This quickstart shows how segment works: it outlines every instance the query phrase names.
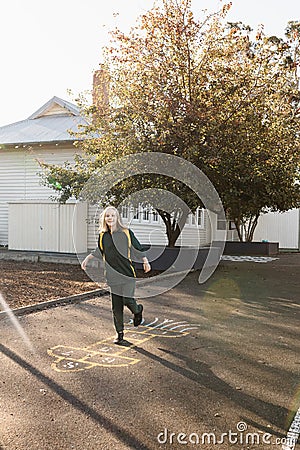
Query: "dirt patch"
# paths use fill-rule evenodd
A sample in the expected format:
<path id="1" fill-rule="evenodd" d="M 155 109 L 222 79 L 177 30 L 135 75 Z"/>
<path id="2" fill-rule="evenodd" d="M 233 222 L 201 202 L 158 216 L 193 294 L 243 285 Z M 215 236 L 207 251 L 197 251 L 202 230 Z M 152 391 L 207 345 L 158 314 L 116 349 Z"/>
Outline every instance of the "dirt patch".
<path id="1" fill-rule="evenodd" d="M 102 287 L 99 284 L 92 282 L 79 266 L 68 264 L 40 263 L 7 261 L 0 261 L 0 269 L 1 273 L 0 280 L 0 291 L 11 308 L 15 308 L 68 296 L 82 293 Z"/>
<path id="2" fill-rule="evenodd" d="M 86 292 L 101 288 L 106 287 L 105 281 L 102 275 L 97 275 L 91 277 L 98 282 L 92 281 L 79 265 L 33 262 L 23 262 L 7 260 L 0 260 L 0 291 L 11 309 L 56 299 Z M 145 275 L 140 271 L 136 271 L 139 278 Z M 151 276 L 156 275 L 152 271 Z"/>

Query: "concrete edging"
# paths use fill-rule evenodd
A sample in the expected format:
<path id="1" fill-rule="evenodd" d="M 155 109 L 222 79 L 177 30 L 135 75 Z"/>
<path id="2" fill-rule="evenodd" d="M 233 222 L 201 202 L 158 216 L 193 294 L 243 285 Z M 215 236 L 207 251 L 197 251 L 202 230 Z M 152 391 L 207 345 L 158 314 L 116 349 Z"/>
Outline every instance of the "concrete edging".
<path id="1" fill-rule="evenodd" d="M 58 306 L 65 304 L 70 304 L 88 300 L 94 297 L 99 296 L 103 296 L 109 293 L 107 289 L 97 289 L 97 290 L 85 292 L 86 293 L 77 294 L 69 296 L 47 301 L 34 304 L 18 308 L 12 309 L 11 311 L 15 316 L 28 314 L 34 312 L 39 311 Z M 0 319 L 7 315 L 7 311 L 0 311 Z"/>

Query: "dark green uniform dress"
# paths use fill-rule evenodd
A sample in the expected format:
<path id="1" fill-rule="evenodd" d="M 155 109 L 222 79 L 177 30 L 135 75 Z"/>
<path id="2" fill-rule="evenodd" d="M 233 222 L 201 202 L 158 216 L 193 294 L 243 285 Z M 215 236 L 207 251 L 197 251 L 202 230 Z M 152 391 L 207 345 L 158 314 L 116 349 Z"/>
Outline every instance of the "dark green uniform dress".
<path id="1" fill-rule="evenodd" d="M 98 242 L 98 246 L 92 254 L 98 258 L 103 258 L 104 262 L 105 275 L 107 282 L 111 290 L 113 318 L 115 327 L 117 332 L 122 332 L 124 328 L 123 313 L 125 304 L 133 314 L 137 314 L 141 312 L 142 306 L 138 304 L 134 298 L 136 273 L 131 259 L 141 260 L 144 255 L 144 249 L 134 234 L 131 230 L 120 228 L 113 232 L 106 231 L 99 234 Z"/>

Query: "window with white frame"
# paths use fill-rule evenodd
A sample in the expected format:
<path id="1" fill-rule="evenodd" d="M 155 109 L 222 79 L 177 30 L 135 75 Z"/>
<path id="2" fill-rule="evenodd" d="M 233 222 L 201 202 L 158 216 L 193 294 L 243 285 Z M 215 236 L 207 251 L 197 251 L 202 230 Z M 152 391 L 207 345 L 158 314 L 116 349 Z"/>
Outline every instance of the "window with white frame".
<path id="1" fill-rule="evenodd" d="M 189 213 L 186 219 L 186 226 L 191 227 L 195 227 L 196 225 L 196 221 L 195 214 L 191 213 Z"/>
<path id="2" fill-rule="evenodd" d="M 197 208 L 196 214 L 197 220 L 197 225 L 198 227 L 203 229 L 204 227 L 204 214 L 205 210 L 202 208 Z"/>
<path id="3" fill-rule="evenodd" d="M 141 214 L 140 206 L 133 208 L 133 214 L 132 221 L 135 222 L 140 222 Z"/>
<path id="4" fill-rule="evenodd" d="M 157 211 L 153 210 L 152 213 L 152 222 L 155 223 L 159 222 L 159 215 Z"/>
<path id="5" fill-rule="evenodd" d="M 157 224 L 159 223 L 159 215 L 156 211 L 152 209 L 151 205 L 144 205 L 146 206 L 139 205 L 138 207 L 134 208 L 133 209 L 133 214 L 132 221 L 135 222 L 145 223 L 152 224 L 150 223 Z"/>
<path id="6" fill-rule="evenodd" d="M 129 205 L 124 205 L 121 210 L 121 214 L 122 218 L 129 221 L 131 218 L 134 223 L 138 223 L 158 224 L 160 221 L 160 216 L 156 210 L 152 209 L 151 205 L 146 205 L 144 206 L 140 205 L 137 207 L 133 207 Z M 191 227 L 204 228 L 204 217 L 205 209 L 201 208 L 197 208 L 194 214 L 189 214 L 186 219 L 186 225 Z"/>
<path id="7" fill-rule="evenodd" d="M 194 214 L 192 213 L 189 214 L 186 220 L 186 225 L 190 227 L 195 227 L 203 229 L 204 227 L 204 209 L 202 208 L 197 208 L 197 209 Z"/>
<path id="8" fill-rule="evenodd" d="M 128 220 L 129 218 L 129 207 L 128 205 L 124 205 L 123 207 L 122 205 L 121 211 L 121 215 L 122 219 Z"/>
<path id="9" fill-rule="evenodd" d="M 144 207 L 142 211 L 142 221 L 145 222 L 149 222 L 150 218 L 150 211 L 148 207 Z"/>

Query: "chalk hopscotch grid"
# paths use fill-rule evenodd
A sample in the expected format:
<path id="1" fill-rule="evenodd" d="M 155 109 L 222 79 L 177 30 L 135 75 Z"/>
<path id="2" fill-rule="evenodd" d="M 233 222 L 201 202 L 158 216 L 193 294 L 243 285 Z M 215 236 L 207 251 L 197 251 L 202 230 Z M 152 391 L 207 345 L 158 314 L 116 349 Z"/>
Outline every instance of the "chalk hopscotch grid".
<path id="1" fill-rule="evenodd" d="M 158 336 L 167 338 L 179 337 L 187 335 L 190 331 L 198 328 L 200 324 L 192 324 L 186 321 L 178 321 L 176 322 L 172 319 L 165 319 L 161 322 L 157 317 L 153 321 L 147 324 L 143 321 L 138 330 L 134 329 L 131 320 L 125 330 L 125 338 L 130 340 L 126 346 L 118 346 L 111 343 L 113 336 L 85 347 L 76 347 L 60 345 L 48 349 L 48 354 L 56 359 L 51 365 L 52 369 L 59 372 L 76 372 L 90 369 L 94 367 L 125 367 L 129 365 L 139 363 L 139 359 L 122 355 L 129 350 L 145 342 Z"/>

